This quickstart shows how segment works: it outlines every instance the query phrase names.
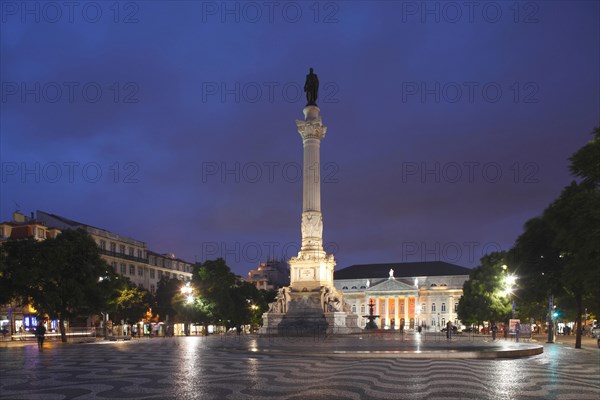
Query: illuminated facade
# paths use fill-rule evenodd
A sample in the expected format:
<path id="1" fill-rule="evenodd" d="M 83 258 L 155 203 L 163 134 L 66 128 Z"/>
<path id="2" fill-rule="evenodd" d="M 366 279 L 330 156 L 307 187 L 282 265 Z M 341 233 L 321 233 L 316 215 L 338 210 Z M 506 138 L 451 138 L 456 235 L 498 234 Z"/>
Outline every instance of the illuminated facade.
<path id="1" fill-rule="evenodd" d="M 439 330 L 449 321 L 458 326 L 462 326 L 457 316 L 457 306 L 462 293 L 463 284 L 469 277 L 470 269 L 443 262 L 415 262 L 405 263 L 354 265 L 334 272 L 334 286 L 344 293 L 344 298 L 351 307 L 352 313 L 359 315 L 359 327 L 365 327 L 367 320 L 363 316 L 367 315 L 369 310 L 368 304 L 372 301 L 375 305 L 375 315 L 381 316 L 375 321 L 381 329 L 414 329 L 419 326 L 426 329 Z"/>
<path id="2" fill-rule="evenodd" d="M 191 281 L 192 275 L 192 264 L 177 258 L 171 254 L 160 254 L 148 250 L 146 243 L 141 241 L 122 236 L 103 229 L 97 228 L 38 210 L 37 215 L 37 220 L 47 225 L 61 230 L 68 229 L 84 229 L 93 239 L 97 243 L 100 255 L 113 268 L 116 273 L 128 278 L 136 285 L 140 285 L 152 293 L 156 290 L 158 281 L 164 276 L 175 278 L 185 281 Z"/>
<path id="3" fill-rule="evenodd" d="M 192 281 L 192 264 L 176 257 L 172 254 L 160 254 L 148 250 L 145 242 L 122 236 L 103 229 L 97 228 L 59 216 L 38 210 L 36 216 L 27 216 L 18 212 L 13 213 L 13 221 L 0 223 L 0 243 L 9 239 L 21 239 L 32 237 L 37 240 L 43 240 L 56 237 L 63 229 L 84 229 L 96 243 L 101 257 L 119 274 L 130 279 L 135 285 L 140 285 L 155 294 L 158 282 L 163 276 L 174 278 L 184 281 Z M 0 305 L 0 329 L 5 329 L 11 332 L 19 332 L 21 327 L 26 331 L 34 327 L 36 314 L 28 305 L 22 307 L 10 305 Z"/>

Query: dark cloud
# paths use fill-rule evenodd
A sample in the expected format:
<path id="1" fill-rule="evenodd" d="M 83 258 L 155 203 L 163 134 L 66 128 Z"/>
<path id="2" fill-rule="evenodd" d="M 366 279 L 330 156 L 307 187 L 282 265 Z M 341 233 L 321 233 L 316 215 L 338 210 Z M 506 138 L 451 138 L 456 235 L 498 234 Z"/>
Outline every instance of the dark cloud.
<path id="1" fill-rule="evenodd" d="M 537 3 L 540 9 L 531 21 L 523 8 L 517 19 L 507 5 L 498 23 L 487 22 L 479 9 L 470 23 L 466 9 L 457 23 L 410 13 L 405 2 L 369 3 L 353 2 L 320 3 L 319 15 L 304 2 L 298 23 L 277 9 L 271 22 L 265 9 L 259 22 L 251 22 L 240 1 L 238 17 L 207 14 L 206 2 L 155 2 L 138 2 L 137 23 L 114 23 L 107 8 L 101 23 L 33 23 L 10 17 L 0 26 L 2 98 L 0 126 L 1 161 L 40 170 L 25 176 L 2 176 L 1 220 L 9 219 L 16 201 L 24 211 L 42 209 L 143 240 L 153 249 L 198 261 L 221 252 L 240 275 L 265 256 L 290 257 L 300 240 L 301 182 L 293 174 L 302 163 L 302 145 L 294 120 L 302 118 L 303 96 L 298 92 L 308 68 L 313 65 L 321 80 L 320 108 L 329 132 L 322 143 L 324 236 L 341 267 L 354 263 L 436 258 L 473 267 L 485 250 L 510 247 L 525 221 L 541 212 L 570 180 L 567 158 L 589 139 L 588 132 L 599 123 L 599 3 Z M 100 85 L 103 97 L 94 103 L 77 91 L 72 103 L 66 91 L 56 103 L 48 101 L 54 81 L 65 90 L 64 82 Z M 79 164 L 75 179 L 49 183 L 43 167 L 68 162 Z M 12 83 L 33 88 L 37 82 L 47 89 L 39 102 L 5 92 Z M 102 178 L 93 183 L 80 169 L 91 163 L 101 168 Z"/>

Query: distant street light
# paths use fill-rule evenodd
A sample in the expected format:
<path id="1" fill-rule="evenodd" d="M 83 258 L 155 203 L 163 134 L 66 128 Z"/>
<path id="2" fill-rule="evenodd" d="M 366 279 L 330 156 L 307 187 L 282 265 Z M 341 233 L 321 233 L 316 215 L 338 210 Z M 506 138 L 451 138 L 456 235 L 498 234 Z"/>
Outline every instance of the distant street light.
<path id="1" fill-rule="evenodd" d="M 511 298 L 511 305 L 512 305 L 511 318 L 514 319 L 515 309 L 515 303 L 513 298 L 512 300 L 511 296 L 515 288 L 515 283 L 516 285 L 517 278 L 515 275 L 511 274 L 507 274 L 504 279 L 504 295 L 505 295 L 510 298 Z M 505 272 L 509 268 L 505 265 L 503 265 L 502 268 Z"/>
<path id="2" fill-rule="evenodd" d="M 194 299 L 193 293 L 192 295 L 193 290 L 190 284 L 190 282 L 188 282 L 182 287 L 181 288 L 181 293 L 185 296 L 186 300 L 186 302 L 188 305 L 193 303 Z M 190 310 L 186 311 L 186 321 L 184 325 L 184 332 L 186 336 L 189 336 L 190 332 L 189 325 L 189 311 Z"/>

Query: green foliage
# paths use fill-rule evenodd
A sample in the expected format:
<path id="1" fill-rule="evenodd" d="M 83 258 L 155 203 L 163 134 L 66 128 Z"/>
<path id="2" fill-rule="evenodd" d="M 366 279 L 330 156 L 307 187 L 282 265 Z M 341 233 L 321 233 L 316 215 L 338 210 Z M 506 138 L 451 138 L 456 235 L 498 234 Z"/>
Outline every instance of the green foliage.
<path id="1" fill-rule="evenodd" d="M 164 276 L 158 281 L 155 298 L 156 304 L 156 311 L 158 314 L 160 319 L 164 321 L 168 320 L 171 321 L 176 319 L 177 312 L 173 306 L 173 299 L 175 295 L 180 294 L 180 290 L 182 282 L 176 278 L 171 278 Z"/>
<path id="2" fill-rule="evenodd" d="M 150 292 L 141 286 L 136 286 L 128 280 L 118 291 L 118 297 L 115 298 L 112 303 L 112 321 L 119 322 L 122 320 L 129 324 L 136 323 L 145 317 L 146 313 L 153 307 L 154 299 Z"/>
<path id="3" fill-rule="evenodd" d="M 53 319 L 58 319 L 63 341 L 66 341 L 64 321 L 76 316 L 94 314 L 103 311 L 114 294 L 115 286 L 119 284 L 119 279 L 108 265 L 100 258 L 96 244 L 84 230 L 66 230 L 53 239 L 37 242 L 32 239 L 9 241 L 3 245 L 7 255 L 3 268 L 0 287 L 7 292 L 2 296 L 20 299 L 22 303 L 29 303 L 41 314 L 47 314 Z"/>
<path id="4" fill-rule="evenodd" d="M 600 129 L 594 128 L 594 139 L 574 154 L 571 158 L 570 170 L 576 176 L 582 179 L 581 182 L 573 182 L 563 190 L 559 198 L 546 208 L 541 216 L 529 221 L 525 226 L 525 231 L 517 240 L 512 251 L 515 266 L 519 268 L 526 290 L 520 291 L 520 296 L 528 302 L 539 306 L 536 312 L 540 312 L 549 294 L 553 294 L 561 306 L 561 316 L 574 316 L 579 326 L 584 306 L 592 313 L 600 312 L 600 292 L 598 288 L 600 275 Z M 580 347 L 581 338 L 578 330 L 575 347 Z"/>
<path id="5" fill-rule="evenodd" d="M 174 296 L 173 303 L 176 309 L 182 313 L 188 312 L 188 316 L 198 322 L 207 322 L 225 325 L 228 328 L 249 324 L 258 325 L 262 320 L 262 313 L 268 309 L 266 298 L 267 292 L 260 291 L 252 284 L 247 282 L 233 274 L 223 259 L 209 260 L 202 264 L 195 264 L 192 284 L 195 299 L 192 305 L 186 303 L 182 296 Z"/>
<path id="6" fill-rule="evenodd" d="M 505 287 L 505 279 L 507 272 L 502 267 L 504 264 L 504 253 L 493 253 L 482 257 L 480 266 L 472 270 L 468 280 L 463 284 L 463 295 L 459 301 L 457 313 L 460 320 L 466 324 L 477 324 L 483 321 L 503 321 L 507 319 L 511 312 L 511 301 L 504 291 Z"/>
<path id="7" fill-rule="evenodd" d="M 594 128 L 592 133 L 594 137 L 591 141 L 579 150 L 570 158 L 571 163 L 570 168 L 571 173 L 575 176 L 583 179 L 584 183 L 596 186 L 600 185 L 600 127 Z"/>

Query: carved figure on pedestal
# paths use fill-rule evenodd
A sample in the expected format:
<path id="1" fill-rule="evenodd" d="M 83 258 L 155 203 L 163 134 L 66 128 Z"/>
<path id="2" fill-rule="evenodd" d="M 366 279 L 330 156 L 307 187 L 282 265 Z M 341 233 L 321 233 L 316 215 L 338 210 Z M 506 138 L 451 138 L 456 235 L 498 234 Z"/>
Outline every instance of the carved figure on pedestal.
<path id="1" fill-rule="evenodd" d="M 289 305 L 291 298 L 291 288 L 289 287 L 284 287 L 282 292 L 283 296 L 283 311 L 287 313 L 289 306 Z"/>
<path id="2" fill-rule="evenodd" d="M 343 310 L 343 304 L 339 297 L 334 297 L 330 302 L 330 308 L 333 312 L 334 311 L 338 312 Z"/>
<path id="3" fill-rule="evenodd" d="M 329 310 L 328 303 L 329 305 L 330 297 L 330 289 L 324 286 L 321 289 L 321 305 L 324 312 L 328 312 Z"/>

